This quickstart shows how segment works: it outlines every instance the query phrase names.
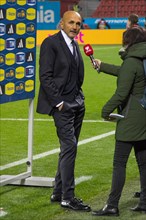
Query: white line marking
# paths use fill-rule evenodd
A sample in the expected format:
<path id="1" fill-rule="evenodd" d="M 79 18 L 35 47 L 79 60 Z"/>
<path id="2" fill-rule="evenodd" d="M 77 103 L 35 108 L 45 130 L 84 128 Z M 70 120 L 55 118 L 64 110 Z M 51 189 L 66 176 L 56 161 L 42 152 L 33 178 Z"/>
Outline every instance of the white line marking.
<path id="1" fill-rule="evenodd" d="M 111 131 L 107 133 L 106 133 L 96 136 L 89 138 L 83 140 L 78 142 L 78 145 L 83 145 L 87 143 L 88 143 L 104 138 L 112 135 L 115 134 L 115 131 Z M 39 159 L 44 157 L 49 156 L 53 154 L 58 153 L 60 152 L 60 148 L 56 148 L 56 149 L 49 151 L 33 156 L 33 160 Z M 18 165 L 26 163 L 28 159 L 26 158 L 15 162 L 14 162 L 1 166 L 0 165 L 0 170 L 4 170 Z"/>
<path id="2" fill-rule="evenodd" d="M 1 118 L 0 120 L 3 121 L 28 121 L 28 119 L 26 118 Z M 34 121 L 48 121 L 52 122 L 54 120 L 52 119 L 34 119 Z"/>
<path id="3" fill-rule="evenodd" d="M 75 185 L 77 185 L 81 183 L 82 182 L 87 181 L 92 179 L 92 176 L 82 176 L 75 179 Z"/>
<path id="4" fill-rule="evenodd" d="M 0 120 L 3 121 L 28 121 L 28 119 L 24 118 L 1 118 Z M 89 123 L 104 122 L 105 123 L 106 121 L 106 123 L 109 121 L 99 120 L 83 120 L 84 123 Z M 42 119 L 38 118 L 40 119 L 34 119 L 34 121 L 39 121 L 40 123 L 40 121 L 44 122 L 48 121 L 49 122 L 53 122 L 53 119 Z"/>
<path id="5" fill-rule="evenodd" d="M 97 51 L 102 50 L 107 50 L 107 47 L 97 47 L 99 48 L 94 48 L 95 52 L 97 49 Z M 122 46 L 119 45 L 115 46 L 110 46 L 110 49 L 115 49 L 120 47 Z"/>
<path id="6" fill-rule="evenodd" d="M 7 212 L 2 209 L 4 208 L 0 208 L 0 217 L 2 217 L 8 214 L 7 213 Z"/>
<path id="7" fill-rule="evenodd" d="M 81 145 L 91 142 L 104 138 L 112 135 L 115 134 L 115 131 L 112 131 L 110 132 L 96 136 L 90 138 L 80 141 L 79 141 L 78 145 Z"/>
<path id="8" fill-rule="evenodd" d="M 105 50 L 109 49 L 107 48 L 114 49 L 115 49 L 121 46 L 121 45 L 114 46 L 108 45 L 104 47 L 100 47 L 100 44 L 98 47 L 94 47 L 94 44 L 93 47 L 94 51 Z M 81 48 L 80 49 L 81 51 L 85 51 Z"/>

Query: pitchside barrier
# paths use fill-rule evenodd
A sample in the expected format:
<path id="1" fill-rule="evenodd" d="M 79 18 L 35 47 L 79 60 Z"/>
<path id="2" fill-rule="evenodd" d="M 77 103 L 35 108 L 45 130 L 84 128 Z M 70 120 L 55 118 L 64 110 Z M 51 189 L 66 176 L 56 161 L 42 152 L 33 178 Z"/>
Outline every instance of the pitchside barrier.
<path id="1" fill-rule="evenodd" d="M 2 186 L 7 184 L 39 186 L 54 186 L 54 178 L 36 177 L 32 177 L 32 163 L 33 157 L 32 153 L 33 141 L 33 126 L 34 108 L 35 86 L 35 78 L 36 50 L 36 6 L 37 0 L 0 0 L 0 62 L 0 104 L 27 99 L 29 100 L 29 106 L 28 129 L 28 159 L 26 164 L 27 168 L 26 172 L 15 175 L 4 175 L 0 176 L 0 185 Z"/>
<path id="2" fill-rule="evenodd" d="M 113 29 L 107 30 L 83 30 L 85 29 L 81 30 L 77 37 L 75 38 L 80 45 L 85 44 L 89 44 L 87 43 L 98 45 L 121 45 L 122 43 L 122 36 L 125 29 L 111 30 Z M 47 37 L 52 35 L 58 32 L 60 30 L 37 30 L 37 45 L 41 45 L 42 41 Z"/>

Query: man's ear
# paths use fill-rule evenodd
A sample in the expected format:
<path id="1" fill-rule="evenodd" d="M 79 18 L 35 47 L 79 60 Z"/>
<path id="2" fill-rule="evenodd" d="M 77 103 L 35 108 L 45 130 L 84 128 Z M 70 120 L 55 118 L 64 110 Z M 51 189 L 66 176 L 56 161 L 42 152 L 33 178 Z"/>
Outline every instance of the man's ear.
<path id="1" fill-rule="evenodd" d="M 63 25 L 64 27 L 63 22 L 61 19 L 60 24 L 61 29 L 63 29 Z"/>

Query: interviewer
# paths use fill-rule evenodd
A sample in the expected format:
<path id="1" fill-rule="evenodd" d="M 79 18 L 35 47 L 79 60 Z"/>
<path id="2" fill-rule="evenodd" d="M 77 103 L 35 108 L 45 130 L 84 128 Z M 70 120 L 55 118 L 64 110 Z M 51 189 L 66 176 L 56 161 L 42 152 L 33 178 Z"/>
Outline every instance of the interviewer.
<path id="1" fill-rule="evenodd" d="M 117 87 L 115 92 L 113 95 L 105 105 L 102 110 L 102 117 L 106 120 L 110 120 L 109 115 L 116 109 L 118 109 L 118 113 L 123 115 L 126 117 L 117 121 L 116 133 L 115 137 L 116 141 L 115 146 L 115 150 L 113 162 L 113 173 L 111 191 L 108 198 L 106 205 L 102 209 L 92 212 L 92 215 L 99 216 L 119 216 L 119 209 L 118 209 L 120 197 L 124 186 L 126 174 L 126 165 L 132 148 L 134 148 L 135 155 L 140 175 L 140 180 L 141 190 L 140 199 L 136 207 L 130 209 L 133 211 L 138 212 L 142 212 L 146 213 L 146 110 L 141 106 L 140 101 L 143 95 L 146 82 L 144 72 L 143 64 L 142 60 L 146 58 L 146 32 L 143 28 L 135 27 L 125 31 L 123 35 L 123 50 L 119 52 L 123 61 L 122 66 L 117 66 L 109 64 L 102 62 L 99 59 L 95 59 L 96 64 L 99 66 L 100 71 L 117 77 Z"/>

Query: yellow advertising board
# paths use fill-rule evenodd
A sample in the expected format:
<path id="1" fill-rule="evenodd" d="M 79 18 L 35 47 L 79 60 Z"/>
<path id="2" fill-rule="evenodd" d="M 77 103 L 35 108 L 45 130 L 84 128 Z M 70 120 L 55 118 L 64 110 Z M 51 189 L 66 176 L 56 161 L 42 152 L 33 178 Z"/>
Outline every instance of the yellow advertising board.
<path id="1" fill-rule="evenodd" d="M 37 13 L 37 0 L 0 0 L 0 22 L 2 19 L 2 23 L 0 23 L 0 104 L 15 101 L 34 98 L 35 94 L 35 86 L 36 54 L 36 37 L 37 21 L 36 17 Z"/>
<path id="2" fill-rule="evenodd" d="M 116 44 L 122 44 L 122 38 L 123 32 L 126 30 L 121 29 L 119 30 L 81 30 L 76 39 L 79 44 L 96 44 L 100 45 L 107 44 L 105 45 Z M 37 45 L 40 45 L 45 38 L 54 34 L 58 32 L 58 30 L 37 30 Z"/>

